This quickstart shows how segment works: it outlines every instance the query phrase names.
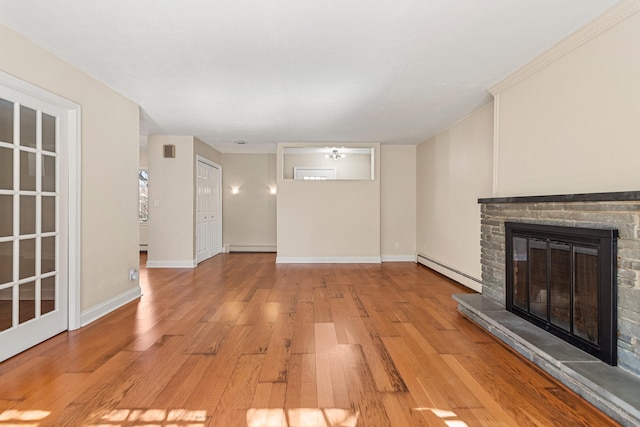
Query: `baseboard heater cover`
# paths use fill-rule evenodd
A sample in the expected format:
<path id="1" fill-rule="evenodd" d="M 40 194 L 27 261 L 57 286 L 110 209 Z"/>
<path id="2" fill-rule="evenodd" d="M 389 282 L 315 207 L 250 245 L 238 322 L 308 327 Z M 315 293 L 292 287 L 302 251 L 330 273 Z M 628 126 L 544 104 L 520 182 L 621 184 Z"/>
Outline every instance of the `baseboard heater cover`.
<path id="1" fill-rule="evenodd" d="M 244 245 L 228 244 L 229 252 L 276 252 L 277 249 L 276 245 Z"/>
<path id="2" fill-rule="evenodd" d="M 461 271 L 451 267 L 441 262 L 427 256 L 421 253 L 417 253 L 417 263 L 421 264 L 436 271 L 441 274 L 477 292 L 482 292 L 482 284 L 481 280 L 474 277 Z"/>

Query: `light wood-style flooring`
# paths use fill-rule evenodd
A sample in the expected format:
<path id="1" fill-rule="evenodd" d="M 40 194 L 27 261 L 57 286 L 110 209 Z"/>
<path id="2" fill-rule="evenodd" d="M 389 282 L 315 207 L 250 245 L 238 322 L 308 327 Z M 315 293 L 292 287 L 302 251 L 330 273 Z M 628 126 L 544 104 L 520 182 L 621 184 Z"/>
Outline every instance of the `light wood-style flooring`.
<path id="1" fill-rule="evenodd" d="M 462 287 L 424 267 L 411 263 L 386 263 L 379 265 L 275 265 L 275 254 L 221 254 L 190 270 L 140 269 L 144 296 L 82 329 L 60 335 L 0 364 L 0 425 L 33 426 L 281 426 L 285 427 L 340 426 L 605 426 L 616 424 L 458 313 L 450 294 L 468 292 Z"/>

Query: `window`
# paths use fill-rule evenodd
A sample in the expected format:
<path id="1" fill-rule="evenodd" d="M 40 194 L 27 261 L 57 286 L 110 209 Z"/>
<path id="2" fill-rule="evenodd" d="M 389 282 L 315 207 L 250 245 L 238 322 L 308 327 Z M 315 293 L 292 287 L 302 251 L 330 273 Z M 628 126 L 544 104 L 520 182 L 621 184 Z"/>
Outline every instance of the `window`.
<path id="1" fill-rule="evenodd" d="M 148 171 L 145 169 L 141 169 L 139 172 L 139 223 L 148 223 L 149 211 L 148 186 Z"/>

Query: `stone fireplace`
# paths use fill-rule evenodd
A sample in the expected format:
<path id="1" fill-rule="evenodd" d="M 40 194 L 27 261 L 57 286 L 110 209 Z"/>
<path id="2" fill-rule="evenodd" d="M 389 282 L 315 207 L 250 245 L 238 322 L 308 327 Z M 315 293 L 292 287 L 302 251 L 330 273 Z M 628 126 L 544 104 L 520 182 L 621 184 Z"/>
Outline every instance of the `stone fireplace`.
<path id="1" fill-rule="evenodd" d="M 524 357 L 623 425 L 640 427 L 640 301 L 640 192 L 627 192 L 478 199 L 481 206 L 481 240 L 482 294 L 466 294 L 454 295 L 459 311 Z M 571 234 L 580 229 L 609 236 L 610 242 L 574 239 Z M 601 305 L 609 305 L 610 324 L 606 325 L 606 313 L 583 315 Z M 609 347 L 609 355 L 602 357 L 587 347 L 595 343 Z M 611 252 L 609 261 L 596 260 L 595 256 L 602 248 Z M 578 336 L 568 340 L 551 332 L 568 331 Z M 559 229 L 564 236 L 540 234 L 540 230 Z M 597 297 L 584 295 L 588 288 L 597 288 Z M 607 344 L 598 335 L 604 332 L 610 338 Z M 602 290 L 598 285 L 608 281 L 611 286 Z M 507 306 L 519 306 L 522 316 Z M 601 263 L 609 264 L 610 270 L 603 268 Z M 564 275 L 570 284 L 558 279 Z"/>
<path id="2" fill-rule="evenodd" d="M 612 362 L 638 376 L 640 373 L 640 192 L 608 193 L 480 199 L 481 207 L 481 254 L 483 295 L 504 306 L 506 305 L 506 284 L 507 270 L 505 264 L 505 223 L 523 223 L 598 229 L 618 229 L 616 264 L 617 305 L 614 309 L 617 313 L 617 337 L 616 341 L 617 359 Z"/>

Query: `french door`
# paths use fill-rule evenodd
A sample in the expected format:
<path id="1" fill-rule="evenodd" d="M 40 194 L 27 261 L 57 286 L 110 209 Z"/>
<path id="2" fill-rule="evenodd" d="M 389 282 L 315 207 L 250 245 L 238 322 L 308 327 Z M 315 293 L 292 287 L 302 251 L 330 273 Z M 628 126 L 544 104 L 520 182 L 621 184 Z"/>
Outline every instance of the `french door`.
<path id="1" fill-rule="evenodd" d="M 68 143 L 69 123 L 68 110 L 62 107 L 3 85 L 0 79 L 0 362 L 69 328 L 69 264 L 68 260 L 69 246 L 69 184 Z"/>
<path id="2" fill-rule="evenodd" d="M 196 262 L 199 263 L 221 252 L 222 241 L 221 236 L 221 172 L 220 167 L 199 157 L 196 163 L 197 180 L 196 207 Z"/>

